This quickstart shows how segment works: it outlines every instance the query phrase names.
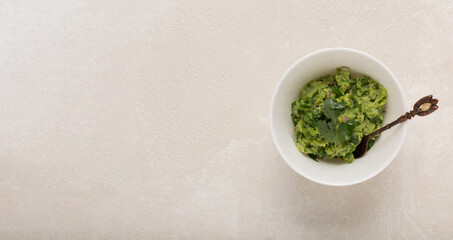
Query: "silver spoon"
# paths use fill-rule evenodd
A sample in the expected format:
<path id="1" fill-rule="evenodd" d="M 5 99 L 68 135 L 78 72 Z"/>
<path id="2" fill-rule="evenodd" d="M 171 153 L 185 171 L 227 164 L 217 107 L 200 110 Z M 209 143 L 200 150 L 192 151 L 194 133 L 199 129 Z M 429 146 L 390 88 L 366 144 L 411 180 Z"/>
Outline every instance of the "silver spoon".
<path id="1" fill-rule="evenodd" d="M 421 116 L 425 116 L 433 112 L 438 109 L 437 102 L 438 104 L 438 99 L 433 99 L 431 94 L 427 96 L 422 98 L 413 105 L 413 110 L 407 112 L 394 121 L 390 123 L 368 135 L 364 136 L 359 144 L 356 148 L 353 154 L 355 158 L 359 158 L 363 156 L 367 152 L 368 148 L 368 143 L 370 139 L 378 135 L 396 125 L 403 122 L 409 120 L 416 115 Z"/>

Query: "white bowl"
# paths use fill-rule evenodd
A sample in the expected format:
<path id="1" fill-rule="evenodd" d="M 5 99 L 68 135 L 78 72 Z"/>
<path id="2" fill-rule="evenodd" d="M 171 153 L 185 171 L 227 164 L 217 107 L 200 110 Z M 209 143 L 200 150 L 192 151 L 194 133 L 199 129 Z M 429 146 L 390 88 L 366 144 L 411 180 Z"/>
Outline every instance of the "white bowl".
<path id="1" fill-rule="evenodd" d="M 300 59 L 289 68 L 280 80 L 273 94 L 270 111 L 270 126 L 273 139 L 278 151 L 287 164 L 298 173 L 308 179 L 321 184 L 336 186 L 343 186 L 357 184 L 375 176 L 387 167 L 393 160 L 402 146 L 407 130 L 407 124 L 400 124 L 385 132 L 381 135 L 370 150 L 362 157 L 349 164 L 337 160 L 316 162 L 298 150 L 295 143 L 293 131 L 294 127 L 291 117 L 291 103 L 298 99 L 300 91 L 309 81 L 330 73 L 334 73 L 336 68 L 342 66 L 348 66 L 353 74 L 367 74 L 384 86 L 388 92 L 383 125 L 393 121 L 408 110 L 404 95 L 399 83 L 389 69 L 380 61 L 368 54 L 357 50 L 345 48 L 329 48 L 314 52 Z"/>

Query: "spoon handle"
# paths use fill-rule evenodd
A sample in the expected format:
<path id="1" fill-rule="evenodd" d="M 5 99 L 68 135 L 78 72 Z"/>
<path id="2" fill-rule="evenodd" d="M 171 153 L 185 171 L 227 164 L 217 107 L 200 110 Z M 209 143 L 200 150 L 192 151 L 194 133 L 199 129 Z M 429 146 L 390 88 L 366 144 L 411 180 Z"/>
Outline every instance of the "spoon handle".
<path id="1" fill-rule="evenodd" d="M 425 116 L 433 112 L 438 109 L 437 102 L 438 104 L 438 99 L 433 99 L 431 94 L 422 98 L 415 103 L 412 110 L 399 117 L 399 118 L 394 121 L 375 131 L 369 135 L 369 138 L 372 138 L 391 128 L 396 125 L 404 122 L 411 119 L 413 117 L 417 115 L 420 116 Z"/>

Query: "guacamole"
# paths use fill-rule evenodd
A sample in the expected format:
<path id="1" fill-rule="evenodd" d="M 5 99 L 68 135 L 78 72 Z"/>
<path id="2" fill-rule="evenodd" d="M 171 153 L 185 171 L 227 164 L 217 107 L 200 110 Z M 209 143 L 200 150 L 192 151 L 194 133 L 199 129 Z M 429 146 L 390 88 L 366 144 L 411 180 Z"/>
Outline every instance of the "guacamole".
<path id="1" fill-rule="evenodd" d="M 318 158 L 325 159 L 331 159 L 338 158 L 350 163 L 354 161 L 353 151 L 354 151 L 364 135 L 367 135 L 380 128 L 383 121 L 383 114 L 384 108 L 387 98 L 387 90 L 380 84 L 373 80 L 370 76 L 365 76 L 353 77 L 347 67 L 336 68 L 336 75 L 327 75 L 315 80 L 310 81 L 301 91 L 299 99 L 292 103 L 292 108 L 291 117 L 295 126 L 294 131 L 295 140 L 298 150 L 308 155 L 315 160 Z M 375 139 L 369 141 L 369 147 L 372 146 Z"/>

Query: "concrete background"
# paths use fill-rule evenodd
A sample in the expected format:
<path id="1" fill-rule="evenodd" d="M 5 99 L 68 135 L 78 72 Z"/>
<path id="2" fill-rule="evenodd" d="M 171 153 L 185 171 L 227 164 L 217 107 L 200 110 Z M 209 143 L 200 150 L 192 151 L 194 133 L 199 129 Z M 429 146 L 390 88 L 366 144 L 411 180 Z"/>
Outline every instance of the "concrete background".
<path id="1" fill-rule="evenodd" d="M 7 0 L 0 3 L 0 235 L 4 239 L 453 239 L 453 153 L 452 149 L 453 3 L 449 1 L 205 1 L 45 0 L 37 1 Z M 430 93 L 440 99 L 440 109 L 431 116 L 411 121 L 403 148 L 393 163 L 382 173 L 365 183 L 348 187 L 329 187 L 313 183 L 298 175 L 287 166 L 278 154 L 271 140 L 268 123 L 268 111 L 272 92 L 282 74 L 297 59 L 315 50 L 333 46 L 350 47 L 365 51 L 380 59 L 392 70 L 403 86 L 408 102 L 412 103 Z"/>

